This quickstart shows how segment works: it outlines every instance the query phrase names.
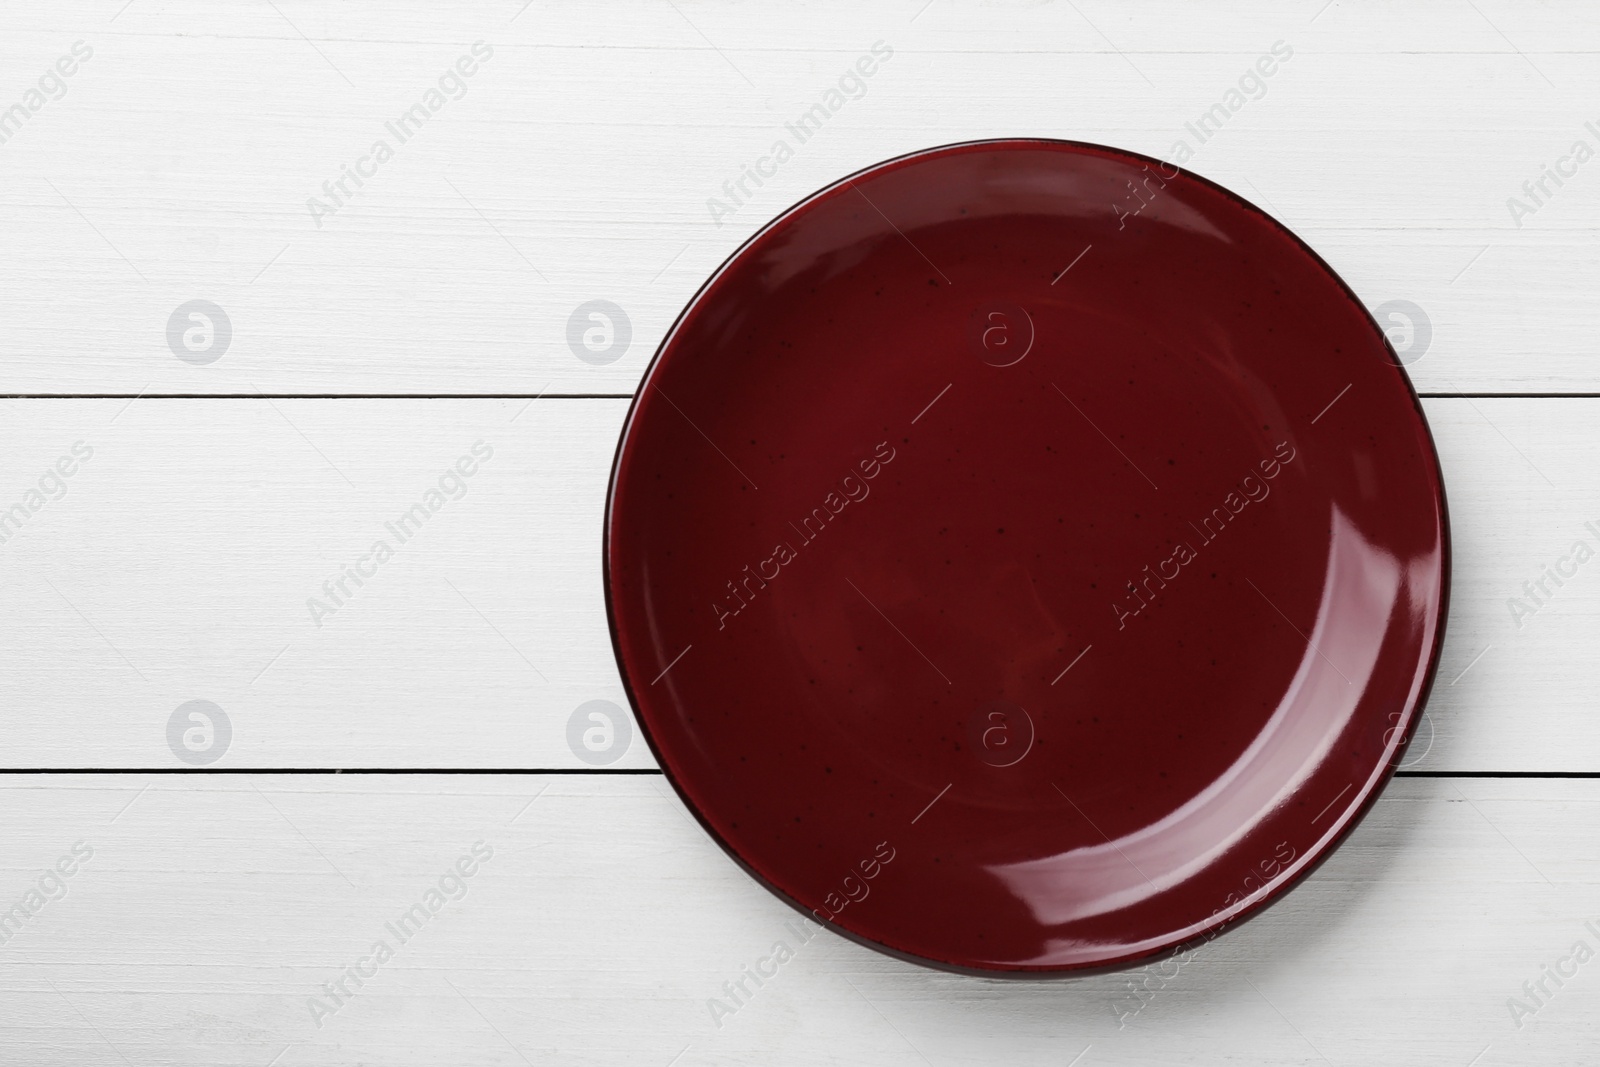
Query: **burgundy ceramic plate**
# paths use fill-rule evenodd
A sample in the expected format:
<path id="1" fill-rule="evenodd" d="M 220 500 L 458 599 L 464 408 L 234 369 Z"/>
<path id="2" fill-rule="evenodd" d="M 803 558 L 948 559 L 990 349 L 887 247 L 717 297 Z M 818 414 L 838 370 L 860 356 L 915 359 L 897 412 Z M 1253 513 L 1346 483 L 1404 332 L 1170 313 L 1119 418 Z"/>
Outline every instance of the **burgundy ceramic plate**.
<path id="1" fill-rule="evenodd" d="M 706 283 L 666 338 L 635 400 L 616 459 L 606 524 L 607 597 L 616 650 L 641 728 L 681 797 L 731 856 L 785 900 L 870 946 L 935 966 L 982 973 L 1058 972 L 1121 964 L 1195 941 L 1279 896 L 1327 855 L 1381 791 L 1429 690 L 1443 633 L 1448 577 L 1447 521 L 1439 466 L 1416 394 L 1375 322 L 1327 264 L 1265 213 L 1209 181 L 1130 153 L 1077 143 L 1021 139 L 956 145 L 891 160 L 817 193 L 763 229 Z"/>

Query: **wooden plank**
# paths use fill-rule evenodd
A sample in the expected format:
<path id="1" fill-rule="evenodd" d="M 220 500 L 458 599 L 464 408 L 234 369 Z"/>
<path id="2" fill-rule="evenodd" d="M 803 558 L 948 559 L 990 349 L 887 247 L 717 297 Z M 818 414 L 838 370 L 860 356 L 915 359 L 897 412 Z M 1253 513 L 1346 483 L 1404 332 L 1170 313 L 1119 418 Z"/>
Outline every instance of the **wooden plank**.
<path id="1" fill-rule="evenodd" d="M 244 8 L 190 3 L 12 13 L 0 53 L 17 99 L 80 39 L 94 54 L 1 148 L 0 393 L 630 393 L 671 320 L 710 272 L 763 222 L 820 186 L 886 157 L 956 140 L 1028 133 L 1104 142 L 1167 157 L 1181 138 L 1195 150 L 1189 165 L 1275 212 L 1339 269 L 1372 308 L 1406 299 L 1425 309 L 1432 341 L 1411 369 L 1423 391 L 1600 391 L 1593 292 L 1600 275 L 1600 163 L 1586 164 L 1514 220 L 1506 202 L 1583 140 L 1598 150 L 1600 18 L 1578 2 L 1462 14 L 1459 5 L 1240 7 L 1229 19 L 1180 3 L 1152 4 L 1138 16 L 1106 3 L 995 10 L 957 5 L 645 5 L 596 16 L 588 4 L 406 6 L 285 4 Z M 719 221 L 707 204 L 770 146 L 878 40 L 895 53 L 773 177 Z M 170 317 L 196 298 L 224 308 L 233 332 L 219 360 L 200 367 L 174 357 L 166 337 Z M 597 298 L 624 309 L 632 340 L 612 363 L 578 359 L 566 340 L 570 315 Z M 1294 55 L 1204 144 L 1186 128 L 1280 40 Z M 387 127 L 481 39 L 493 55 L 403 144 Z M 324 189 L 383 139 L 395 153 L 337 204 Z M 338 210 L 313 218 L 312 197 Z"/>
<path id="2" fill-rule="evenodd" d="M 87 776 L 46 781 L 6 778 L 3 880 L 17 899 L 80 840 L 94 854 L 0 950 L 0 981 L 10 1010 L 0 1040 L 7 1063 L 238 1064 L 476 1064 L 995 1063 L 1067 1063 L 1090 1047 L 1079 1063 L 1263 1062 L 1589 1063 L 1600 979 L 1591 960 L 1557 987 L 1541 971 L 1597 937 L 1600 782 L 1397 780 L 1345 846 L 1282 902 L 1177 964 L 1053 983 L 1011 983 L 946 975 L 888 959 L 823 930 L 803 945 L 793 933 L 794 914 L 721 855 L 656 776 L 136 779 Z M 493 854 L 403 945 L 388 927 L 479 842 Z M 795 956 L 718 1026 L 707 1003 L 782 939 Z M 335 1005 L 322 987 L 371 954 L 381 939 L 393 955 Z M 1506 1002 L 1543 978 L 1548 995 L 1517 1027 Z M 894 884 L 889 874 L 876 893 L 935 893 L 938 887 Z"/>
<path id="3" fill-rule="evenodd" d="M 626 400 L 12 400 L 0 408 L 0 504 L 18 503 L 77 441 L 94 450 L 52 498 L 0 547 L 8 609 L 0 623 L 0 707 L 7 738 L 0 767 L 181 766 L 167 742 L 167 721 L 185 701 L 210 700 L 225 711 L 233 731 L 222 767 L 584 767 L 567 739 L 567 721 L 590 699 L 625 704 L 604 618 L 599 557 L 604 494 Z M 1407 764 L 1419 770 L 1600 771 L 1600 732 L 1586 666 L 1600 634 L 1600 564 L 1576 564 L 1574 542 L 1600 547 L 1600 457 L 1589 430 L 1600 415 L 1600 399 L 1427 400 L 1446 472 L 1454 534 L 1454 588 L 1446 651 L 1423 733 Z M 390 528 L 477 444 L 493 453 L 423 527 L 402 542 Z M 653 765 L 637 734 L 616 767 Z M 375 574 L 358 587 L 345 575 L 356 563 Z M 392 559 L 365 558 L 379 539 L 391 543 Z M 1542 575 L 1561 560 L 1562 585 Z"/>
<path id="4" fill-rule="evenodd" d="M 175 765 L 165 727 L 177 704 L 204 698 L 222 707 L 233 725 L 229 762 L 260 766 L 580 766 L 564 741 L 567 715 L 591 698 L 625 703 L 610 647 L 599 586 L 602 495 L 626 403 L 617 401 L 383 401 L 104 400 L 12 402 L 4 431 L 11 494 L 18 498 L 79 439 L 95 452 L 70 479 L 66 496 L 49 502 L 0 548 L 8 574 L 6 716 L 16 735 L 9 765 Z M 422 529 L 401 520 L 433 491 L 440 507 Z M 372 575 L 358 588 L 346 573 L 358 564 Z M 463 459 L 477 463 L 471 478 L 452 474 Z M 641 743 L 625 765 L 649 763 Z M 381 540 L 392 554 L 381 562 L 371 549 Z"/>

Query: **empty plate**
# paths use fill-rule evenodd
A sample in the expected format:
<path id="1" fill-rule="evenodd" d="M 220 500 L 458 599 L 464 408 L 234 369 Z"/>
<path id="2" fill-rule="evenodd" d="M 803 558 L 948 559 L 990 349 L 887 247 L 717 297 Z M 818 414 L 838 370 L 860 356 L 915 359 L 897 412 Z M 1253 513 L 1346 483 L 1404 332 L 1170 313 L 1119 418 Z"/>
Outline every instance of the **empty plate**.
<path id="1" fill-rule="evenodd" d="M 707 281 L 670 331 L 635 398 L 616 458 L 605 526 L 606 593 L 616 651 L 641 729 L 683 801 L 732 857 L 782 899 L 854 939 L 903 958 L 965 972 L 1027 974 L 1120 965 L 1198 941 L 1280 895 L 1326 857 L 1380 793 L 1427 695 L 1442 639 L 1448 586 L 1448 524 L 1438 461 L 1415 392 L 1373 318 L 1318 255 L 1262 211 L 1213 183 L 1145 156 L 1047 139 L 957 144 L 888 161 L 818 192 L 761 230 Z"/>

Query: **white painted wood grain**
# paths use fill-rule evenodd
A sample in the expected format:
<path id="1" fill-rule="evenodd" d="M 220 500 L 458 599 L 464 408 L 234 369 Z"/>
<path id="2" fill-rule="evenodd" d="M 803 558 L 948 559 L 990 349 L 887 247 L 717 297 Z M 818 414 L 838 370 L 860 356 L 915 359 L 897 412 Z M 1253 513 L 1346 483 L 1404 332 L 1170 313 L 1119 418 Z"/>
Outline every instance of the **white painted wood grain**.
<path id="1" fill-rule="evenodd" d="M 1600 963 L 1590 961 L 1518 1030 L 1505 1002 L 1581 939 L 1597 947 L 1584 922 L 1600 918 L 1600 844 L 1591 830 L 1600 812 L 1600 785 L 1593 781 L 1396 781 L 1346 846 L 1275 907 L 1203 948 L 1182 968 L 1043 983 L 1011 983 L 950 976 L 890 960 L 825 931 L 801 948 L 786 927 L 794 914 L 724 858 L 656 777 L 110 779 L 92 775 L 61 780 L 6 779 L 0 892 L 17 898 L 78 839 L 95 850 L 55 899 L 0 949 L 0 1057 L 32 1067 L 113 1063 L 262 1067 L 280 1054 L 279 1066 L 446 1063 L 681 1064 L 1064 1064 L 1092 1045 L 1080 1063 L 1424 1063 L 1479 1064 L 1588 1065 L 1600 995 Z M 385 928 L 479 839 L 495 851 L 455 901 L 403 946 Z M 744 1007 L 715 1027 L 706 1001 L 781 938 L 799 951 Z M 384 938 L 396 954 L 319 1029 L 306 1001 Z M 1118 1029 L 1130 979 L 1152 990 L 1147 1005 Z M 913 894 L 938 890 L 891 880 L 874 892 Z"/>
<path id="2" fill-rule="evenodd" d="M 15 503 L 76 440 L 95 448 L 67 488 L 0 547 L 9 610 L 0 619 L 0 720 L 7 734 L 0 767 L 178 766 L 166 746 L 165 723 L 187 699 L 211 699 L 230 715 L 235 737 L 221 767 L 582 767 L 567 745 L 566 720 L 582 702 L 599 698 L 625 705 L 604 616 L 599 550 L 604 494 L 627 400 L 11 400 L 0 407 L 0 506 Z M 1446 471 L 1454 541 L 1454 582 L 1446 648 L 1423 734 L 1407 765 L 1419 770 L 1582 771 L 1600 769 L 1600 727 L 1590 683 L 1591 649 L 1600 643 L 1600 562 L 1589 562 L 1535 606 L 1524 591 L 1580 539 L 1600 550 L 1600 485 L 1599 398 L 1428 399 L 1425 403 Z M 494 453 L 417 536 L 401 545 L 384 524 L 395 521 L 479 440 Z M 382 537 L 396 552 L 336 613 L 314 620 L 308 603 Z M 637 737 L 618 767 L 653 765 Z M 1538 610 L 1513 614 L 1512 597 Z"/>
<path id="3" fill-rule="evenodd" d="M 1426 309 L 1434 340 L 1410 371 L 1423 392 L 1599 392 L 1600 162 L 1590 161 L 1517 227 L 1505 203 L 1580 138 L 1600 150 L 1600 9 L 1579 2 L 1251 3 L 815 3 L 476 1 L 460 4 L 89 0 L 0 10 L 0 114 L 80 39 L 95 55 L 0 148 L 0 393 L 119 394 L 125 399 L 0 401 L 0 509 L 18 500 L 78 440 L 95 454 L 0 552 L 1 766 L 176 766 L 164 729 L 179 702 L 207 698 L 227 709 L 236 734 L 220 766 L 582 767 L 565 745 L 565 720 L 583 700 L 623 700 L 601 612 L 598 523 L 624 400 L 125 400 L 139 394 L 628 393 L 675 315 L 709 272 L 773 214 L 842 175 L 899 153 L 967 138 L 1039 134 L 1114 144 L 1159 156 L 1277 40 L 1296 54 L 1189 164 L 1273 212 L 1329 260 L 1369 306 L 1404 298 Z M 1505 1005 L 1600 919 L 1597 781 L 1398 779 L 1347 845 L 1281 905 L 1210 946 L 1171 981 L 1146 973 L 1024 985 L 952 977 L 900 964 L 823 933 L 719 1030 L 705 1002 L 781 936 L 791 915 L 708 842 L 658 776 L 0 776 L 0 904 L 17 900 L 80 839 L 96 854 L 0 954 L 0 1062 L 34 1065 L 648 1064 L 1591 1063 L 1600 974 L 1591 962 L 1518 1030 Z M 1450 489 L 1456 573 L 1446 656 L 1411 767 L 1437 771 L 1600 771 L 1589 664 L 1600 630 L 1600 563 L 1585 566 L 1518 627 L 1506 604 L 1600 519 L 1596 399 L 1429 399 Z M 497 850 L 470 890 L 319 1030 L 305 1004 L 479 838 Z M 480 439 L 495 455 L 347 606 L 314 627 L 304 603 Z M 736 214 L 715 226 L 705 205 L 877 40 L 896 56 Z M 316 226 L 305 205 L 478 39 L 495 55 L 337 214 Z M 224 306 L 235 332 L 225 357 L 206 367 L 174 359 L 164 337 L 173 308 L 198 297 Z M 579 361 L 564 342 L 568 315 L 591 298 L 616 301 L 634 326 L 630 349 L 608 367 Z M 1155 993 L 1120 1030 L 1130 979 Z M 616 767 L 651 766 L 638 738 Z"/>
<path id="4" fill-rule="evenodd" d="M 11 392 L 355 393 L 630 392 L 675 313 L 714 267 L 770 216 L 837 177 L 893 155 L 955 140 L 1029 134 L 1098 141 L 1165 156 L 1183 136 L 1197 149 L 1189 166 L 1273 210 L 1342 272 L 1369 306 L 1406 298 L 1424 307 L 1435 330 L 1430 350 L 1412 369 L 1423 391 L 1600 390 L 1593 291 L 1600 278 L 1600 162 L 1589 162 L 1517 227 L 1505 202 L 1582 139 L 1599 148 L 1600 19 L 1582 3 L 1269 4 L 1159 4 L 849 5 L 485 3 L 450 5 L 167 3 L 100 1 L 6 12 L 0 104 L 17 99 L 78 39 L 95 54 L 0 152 L 0 390 Z M 436 113 L 336 214 L 317 225 L 306 205 L 476 40 L 495 50 L 458 98 Z M 736 215 L 715 226 L 705 205 L 878 40 L 895 55 Z M 223 360 L 204 368 L 174 360 L 163 339 L 169 313 L 194 297 L 225 307 L 236 334 Z M 565 344 L 566 319 L 578 304 L 601 297 L 623 306 L 635 330 L 628 353 L 605 368 L 578 361 Z M 1205 145 L 1184 129 L 1280 39 L 1295 56 Z"/>
<path id="5" fill-rule="evenodd" d="M 603 496 L 625 401 L 495 401 L 37 400 L 11 402 L 0 439 L 10 457 L 8 493 L 17 498 L 76 440 L 95 448 L 60 500 L 48 504 L 0 549 L 10 604 L 4 714 L 15 736 L 11 765 L 174 765 L 164 725 L 177 704 L 200 697 L 220 704 L 234 723 L 231 758 L 256 766 L 581 766 L 565 745 L 566 716 L 586 699 L 624 703 L 604 617 L 599 578 Z M 426 525 L 402 545 L 390 528 L 479 442 L 493 454 Z M 340 577 L 381 539 L 396 553 L 331 616 L 313 615 L 307 600 L 333 603 L 322 585 Z M 649 764 L 642 742 L 624 765 Z"/>

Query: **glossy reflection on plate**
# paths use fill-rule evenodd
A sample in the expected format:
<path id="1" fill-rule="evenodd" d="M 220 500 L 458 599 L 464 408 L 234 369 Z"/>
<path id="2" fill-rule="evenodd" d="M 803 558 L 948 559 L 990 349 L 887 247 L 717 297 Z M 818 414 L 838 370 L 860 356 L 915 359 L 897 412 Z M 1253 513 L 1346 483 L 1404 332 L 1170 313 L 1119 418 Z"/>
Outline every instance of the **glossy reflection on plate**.
<path id="1" fill-rule="evenodd" d="M 783 899 L 852 938 L 907 959 L 967 972 L 1028 974 L 1120 965 L 1198 940 L 1279 896 L 1325 856 L 1368 808 L 1397 762 L 1430 685 L 1442 635 L 1448 584 L 1447 520 L 1438 462 L 1415 393 L 1376 323 L 1326 264 L 1265 213 L 1206 180 L 1130 153 L 1077 143 L 1023 140 L 960 144 L 889 161 L 815 194 L 757 233 L 701 290 L 667 336 L 635 400 L 618 453 L 606 520 L 606 591 L 616 651 L 642 730 L 679 795 L 732 857 Z"/>

